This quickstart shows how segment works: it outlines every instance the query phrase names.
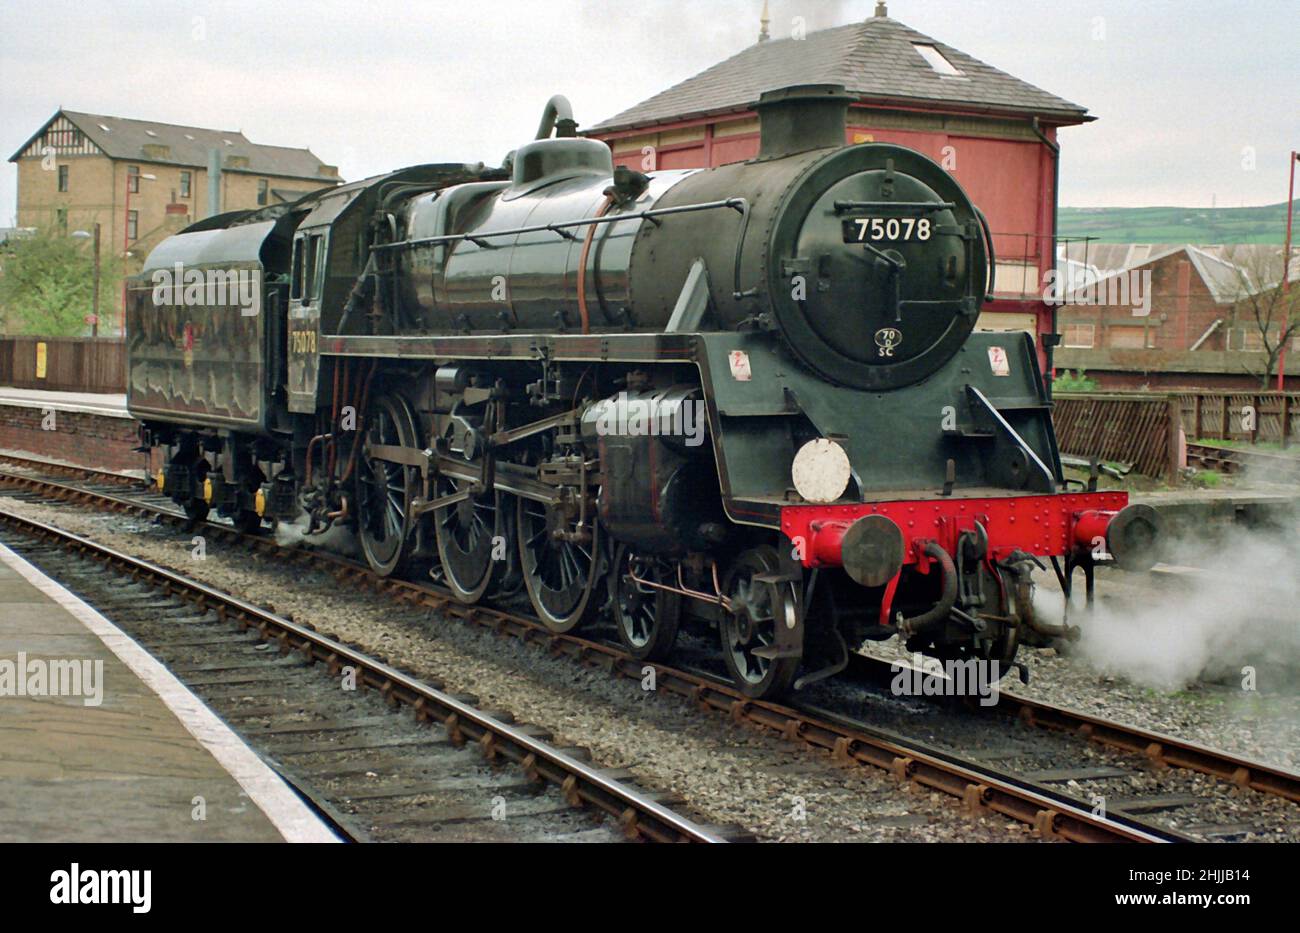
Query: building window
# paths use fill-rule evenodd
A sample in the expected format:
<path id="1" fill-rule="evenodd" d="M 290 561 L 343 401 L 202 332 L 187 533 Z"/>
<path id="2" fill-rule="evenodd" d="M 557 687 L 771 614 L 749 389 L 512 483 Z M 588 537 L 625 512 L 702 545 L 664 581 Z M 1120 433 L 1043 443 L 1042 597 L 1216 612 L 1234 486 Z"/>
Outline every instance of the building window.
<path id="1" fill-rule="evenodd" d="M 268 191 L 269 185 L 267 179 L 259 179 L 257 191 L 257 205 L 266 205 L 268 201 Z"/>
<path id="2" fill-rule="evenodd" d="M 139 192 L 139 180 L 140 172 L 138 166 L 132 165 L 127 167 L 127 188 L 128 192 L 134 194 Z"/>
<path id="3" fill-rule="evenodd" d="M 1094 348 L 1094 324 L 1067 324 L 1064 329 L 1062 345 L 1068 348 Z"/>
<path id="4" fill-rule="evenodd" d="M 56 226 L 61 234 L 67 234 L 67 208 L 56 208 Z"/>
<path id="5" fill-rule="evenodd" d="M 1239 351 L 1252 351 L 1256 352 L 1265 350 L 1263 334 L 1256 324 L 1234 329 L 1229 338 L 1229 349 Z M 1268 337 L 1271 345 L 1276 346 L 1279 338 L 1278 328 L 1270 326 Z M 1297 347 L 1297 337 L 1293 337 L 1291 341 L 1292 350 Z"/>
<path id="6" fill-rule="evenodd" d="M 1154 346 L 1153 337 L 1148 332 L 1147 328 L 1138 326 L 1114 326 L 1109 329 L 1109 344 L 1112 348 L 1127 349 L 1133 349 L 1150 348 Z"/>
<path id="7" fill-rule="evenodd" d="M 191 172 L 183 170 L 180 174 L 180 198 L 191 198 Z"/>
<path id="8" fill-rule="evenodd" d="M 933 45 L 913 43 L 913 47 L 936 73 L 946 76 L 959 76 L 963 73 L 950 63 L 944 55 Z"/>
<path id="9" fill-rule="evenodd" d="M 58 165 L 57 169 L 58 173 L 58 192 L 69 192 L 69 166 L 65 165 Z"/>
<path id="10" fill-rule="evenodd" d="M 127 239 L 130 241 L 136 241 L 138 234 L 138 211 L 132 210 L 128 212 L 127 223 Z"/>

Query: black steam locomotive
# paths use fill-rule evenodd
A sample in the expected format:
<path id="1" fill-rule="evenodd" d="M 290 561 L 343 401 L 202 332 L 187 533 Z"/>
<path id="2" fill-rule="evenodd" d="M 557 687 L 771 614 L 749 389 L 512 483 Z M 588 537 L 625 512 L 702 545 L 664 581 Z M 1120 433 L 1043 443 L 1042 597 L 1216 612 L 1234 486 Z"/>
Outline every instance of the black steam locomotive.
<path id="1" fill-rule="evenodd" d="M 564 98 L 552 99 L 537 138 L 511 154 L 503 165 L 427 164 L 319 192 L 288 205 L 204 219 L 157 246 L 129 290 L 129 404 L 148 446 L 167 450 L 158 484 L 198 520 L 212 509 L 250 529 L 268 520 L 304 522 L 309 534 L 346 524 L 378 575 L 427 570 L 463 602 L 527 600 L 545 626 L 564 633 L 605 614 L 636 657 L 664 657 L 684 622 L 716 628 L 725 665 L 748 696 L 768 696 L 836 674 L 864 641 L 901 635 L 910 647 L 943 658 L 1012 661 L 1020 644 L 1045 644 L 1065 631 L 1034 618 L 1030 571 L 1042 557 L 1064 558 L 1063 582 L 1102 556 L 1133 566 L 1150 561 L 1156 521 L 1120 493 L 1066 492 L 1044 384 L 1030 335 L 975 330 L 993 260 L 988 225 L 956 182 L 927 157 L 893 144 L 843 145 L 848 94 L 836 86 L 801 86 L 762 95 L 760 155 L 752 161 L 708 170 L 641 173 L 614 167 L 608 146 L 579 136 Z"/>

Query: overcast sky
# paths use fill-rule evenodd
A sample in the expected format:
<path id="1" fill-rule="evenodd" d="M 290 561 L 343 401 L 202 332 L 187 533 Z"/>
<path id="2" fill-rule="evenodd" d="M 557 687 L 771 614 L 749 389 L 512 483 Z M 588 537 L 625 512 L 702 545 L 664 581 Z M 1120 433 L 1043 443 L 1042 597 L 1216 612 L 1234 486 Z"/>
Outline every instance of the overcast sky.
<path id="1" fill-rule="evenodd" d="M 141 0 L 127 4 L 58 0 L 0 0 L 0 147 L 6 160 L 59 108 L 241 131 L 257 143 L 307 147 L 349 180 L 428 160 L 494 162 L 533 134 L 544 103 L 553 92 L 568 95 L 582 124 L 593 124 L 743 49 L 756 40 L 762 0 L 488 0 L 258 2 Z M 1300 148 L 1300 0 L 889 0 L 890 15 L 924 33 L 1091 110 L 1098 122 L 1063 131 L 1062 204 L 1070 206 L 1253 205 L 1286 200 L 1286 152 Z M 771 0 L 773 38 L 789 36 L 794 17 L 804 17 L 809 30 L 870 17 L 875 0 Z M 0 226 L 14 222 L 15 170 L 7 161 L 0 175 Z"/>

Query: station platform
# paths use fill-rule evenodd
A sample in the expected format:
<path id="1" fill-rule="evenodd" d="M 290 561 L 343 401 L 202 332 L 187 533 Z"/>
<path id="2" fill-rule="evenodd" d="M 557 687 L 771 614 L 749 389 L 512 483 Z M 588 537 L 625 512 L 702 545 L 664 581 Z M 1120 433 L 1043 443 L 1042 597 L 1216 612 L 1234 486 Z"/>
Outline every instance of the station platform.
<path id="1" fill-rule="evenodd" d="M 148 653 L 102 615 L 0 543 L 0 842 L 164 842 L 168 841 L 319 842 L 339 841 L 327 825 L 216 715 Z M 73 696 L 74 678 L 56 676 L 58 662 L 76 662 L 85 676 Z M 197 797 L 201 797 L 205 819 L 195 819 Z"/>
<path id="2" fill-rule="evenodd" d="M 125 393 L 110 394 L 65 392 L 7 387 L 0 387 L 0 404 L 8 404 L 23 407 L 48 408 L 58 411 L 80 412 L 125 418 L 130 418 L 127 408 Z"/>
<path id="3" fill-rule="evenodd" d="M 1247 488 L 1163 491 L 1131 493 L 1130 502 L 1148 504 L 1165 519 L 1167 533 L 1171 538 L 1200 537 L 1208 530 L 1244 529 L 1273 527 L 1293 528 L 1300 519 L 1300 488 L 1281 487 L 1265 491 Z"/>
<path id="4" fill-rule="evenodd" d="M 31 454 L 75 465 L 118 471 L 138 471 L 146 467 L 145 457 L 136 450 L 139 445 L 138 426 L 127 410 L 125 394 L 95 394 L 0 387 L 0 449 Z M 150 462 L 148 466 L 151 473 L 156 464 Z"/>

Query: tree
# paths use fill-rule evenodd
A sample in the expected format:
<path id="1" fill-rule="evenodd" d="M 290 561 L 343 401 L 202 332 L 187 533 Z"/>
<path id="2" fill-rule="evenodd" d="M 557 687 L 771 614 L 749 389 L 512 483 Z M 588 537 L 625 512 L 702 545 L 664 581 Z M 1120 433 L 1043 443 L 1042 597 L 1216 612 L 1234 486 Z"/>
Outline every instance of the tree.
<path id="1" fill-rule="evenodd" d="M 0 249 L 0 322 L 6 332 L 55 337 L 82 335 L 86 328 L 86 317 L 93 309 L 93 257 L 89 240 L 76 238 L 56 231 L 41 231 L 30 237 L 7 240 Z M 118 264 L 109 254 L 112 249 L 104 249 L 101 255 L 100 290 L 101 308 L 111 305 Z"/>
<path id="2" fill-rule="evenodd" d="M 1262 389 L 1270 389 L 1281 352 L 1300 332 L 1300 282 L 1293 281 L 1289 290 L 1283 288 L 1283 262 L 1281 250 L 1258 246 L 1253 248 L 1229 247 L 1225 252 L 1225 257 L 1231 265 L 1234 279 L 1232 289 L 1234 320 L 1253 336 L 1258 333 L 1264 361 L 1262 371 L 1257 368 L 1247 370 L 1260 378 Z M 1292 273 L 1294 277 L 1296 261 L 1292 260 Z"/>

